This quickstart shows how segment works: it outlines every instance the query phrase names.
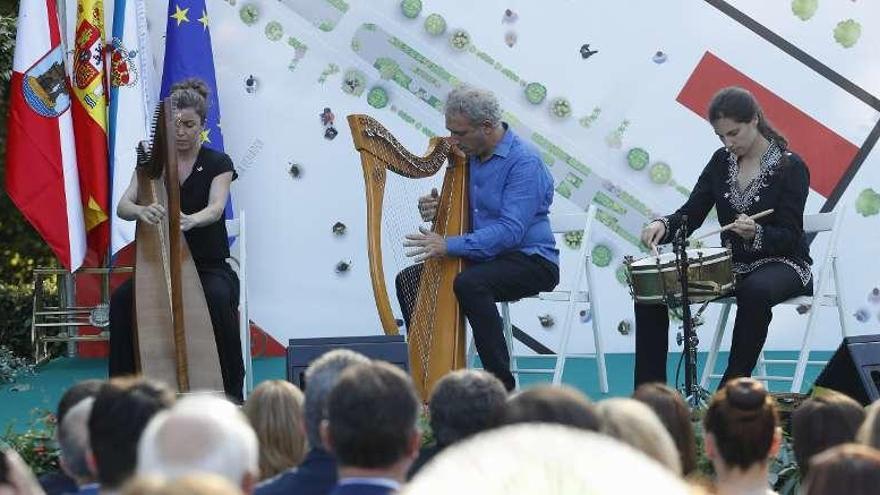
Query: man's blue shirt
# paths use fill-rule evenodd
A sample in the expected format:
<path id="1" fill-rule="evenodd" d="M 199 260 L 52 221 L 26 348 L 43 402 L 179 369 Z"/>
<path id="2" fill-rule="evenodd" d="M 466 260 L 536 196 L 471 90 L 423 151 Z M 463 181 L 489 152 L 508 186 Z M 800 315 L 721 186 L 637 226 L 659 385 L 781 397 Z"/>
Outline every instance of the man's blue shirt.
<path id="1" fill-rule="evenodd" d="M 513 251 L 520 251 L 528 255 L 538 254 L 558 265 L 559 255 L 549 222 L 548 215 L 554 192 L 553 178 L 537 152 L 504 124 L 505 134 L 496 146 L 491 157 L 483 163 L 477 156 L 469 156 L 469 202 L 471 222 L 471 233 L 447 238 L 447 255 L 461 257 L 477 261 L 488 261 L 499 255 Z"/>

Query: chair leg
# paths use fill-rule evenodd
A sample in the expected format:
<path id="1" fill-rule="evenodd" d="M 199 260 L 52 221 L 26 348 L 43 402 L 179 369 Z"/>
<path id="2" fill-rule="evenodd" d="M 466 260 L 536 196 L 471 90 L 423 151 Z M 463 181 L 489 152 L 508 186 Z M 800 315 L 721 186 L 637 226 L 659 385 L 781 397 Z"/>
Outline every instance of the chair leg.
<path id="1" fill-rule="evenodd" d="M 757 374 L 760 376 L 767 376 L 767 369 L 765 361 L 765 354 L 763 348 L 759 354 L 758 361 L 756 366 Z M 764 387 L 769 389 L 769 384 L 767 380 L 762 380 Z"/>
<path id="2" fill-rule="evenodd" d="M 820 288 L 820 292 L 817 292 L 812 304 L 808 312 L 808 318 L 807 327 L 805 331 L 799 353 L 790 391 L 794 393 L 799 393 L 801 389 L 810 353 L 810 347 L 809 343 L 813 329 L 817 321 L 816 316 L 818 312 L 818 303 L 822 293 Z"/>
<path id="3" fill-rule="evenodd" d="M 566 314 L 559 346 L 557 353 L 552 382 L 554 385 L 558 385 L 562 382 L 562 378 L 568 352 L 568 348 L 574 320 L 575 309 L 574 294 L 571 294 Z"/>
<path id="4" fill-rule="evenodd" d="M 466 354 L 466 368 L 471 369 L 475 367 L 474 359 L 476 354 L 474 341 L 473 334 L 472 330 L 467 334 L 469 337 Z"/>
<path id="5" fill-rule="evenodd" d="M 503 302 L 501 303 L 503 331 L 508 350 L 510 361 L 510 367 L 512 375 L 514 376 L 516 387 L 519 388 L 520 384 L 517 361 L 514 352 L 512 329 L 512 323 L 510 318 L 509 303 L 507 302 Z"/>
<path id="6" fill-rule="evenodd" d="M 718 353 L 723 335 L 726 328 L 732 303 L 724 303 L 719 319 L 710 347 L 703 373 L 700 385 L 703 389 L 708 388 L 711 375 L 714 371 Z"/>
<path id="7" fill-rule="evenodd" d="M 832 258 L 832 272 L 834 277 L 836 301 L 836 305 L 837 309 L 841 333 L 842 338 L 845 338 L 850 335 L 846 321 L 846 313 L 844 305 L 844 298 L 842 292 L 842 286 L 840 282 L 838 269 L 837 268 L 837 258 L 836 256 Z"/>

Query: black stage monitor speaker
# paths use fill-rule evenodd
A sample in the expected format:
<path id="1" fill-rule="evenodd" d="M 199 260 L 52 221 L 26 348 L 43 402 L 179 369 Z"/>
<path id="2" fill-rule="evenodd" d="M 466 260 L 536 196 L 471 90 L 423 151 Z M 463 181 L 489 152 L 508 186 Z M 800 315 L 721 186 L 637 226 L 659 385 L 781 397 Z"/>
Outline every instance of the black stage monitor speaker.
<path id="1" fill-rule="evenodd" d="M 815 386 L 832 389 L 841 392 L 866 405 L 880 398 L 880 334 L 849 337 L 845 338 L 824 369 L 816 379 Z"/>
<path id="2" fill-rule="evenodd" d="M 408 373 L 409 371 L 407 345 L 402 335 L 373 335 L 369 336 L 345 337 L 310 338 L 290 339 L 287 349 L 287 379 L 305 391 L 305 371 L 310 363 L 325 353 L 334 349 L 344 348 L 360 353 L 372 359 L 379 359 L 398 366 Z"/>

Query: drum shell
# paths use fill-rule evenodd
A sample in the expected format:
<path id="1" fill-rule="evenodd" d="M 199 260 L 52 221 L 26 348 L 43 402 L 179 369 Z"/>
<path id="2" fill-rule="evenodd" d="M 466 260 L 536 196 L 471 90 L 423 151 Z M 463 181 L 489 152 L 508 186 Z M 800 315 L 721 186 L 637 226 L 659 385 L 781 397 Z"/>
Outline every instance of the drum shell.
<path id="1" fill-rule="evenodd" d="M 682 293 L 675 261 L 656 265 L 627 266 L 628 279 L 634 302 L 648 304 L 666 304 L 669 299 L 680 300 Z M 729 253 L 722 255 L 717 255 L 701 258 L 690 258 L 688 272 L 690 303 L 700 303 L 720 297 L 733 290 L 735 283 L 732 268 L 732 261 Z"/>

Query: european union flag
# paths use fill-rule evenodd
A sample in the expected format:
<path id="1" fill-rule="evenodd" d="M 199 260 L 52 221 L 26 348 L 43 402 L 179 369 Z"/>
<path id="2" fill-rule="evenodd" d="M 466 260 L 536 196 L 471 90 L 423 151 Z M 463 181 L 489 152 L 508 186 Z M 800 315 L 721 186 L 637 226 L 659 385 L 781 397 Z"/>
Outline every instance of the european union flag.
<path id="1" fill-rule="evenodd" d="M 220 126 L 220 111 L 207 11 L 204 0 L 168 0 L 168 20 L 166 32 L 166 42 L 160 98 L 168 97 L 172 85 L 188 78 L 195 77 L 204 81 L 211 90 L 209 95 L 207 121 L 202 139 L 204 145 L 218 151 L 224 151 L 223 137 Z M 225 207 L 225 218 L 233 218 L 231 199 Z"/>

